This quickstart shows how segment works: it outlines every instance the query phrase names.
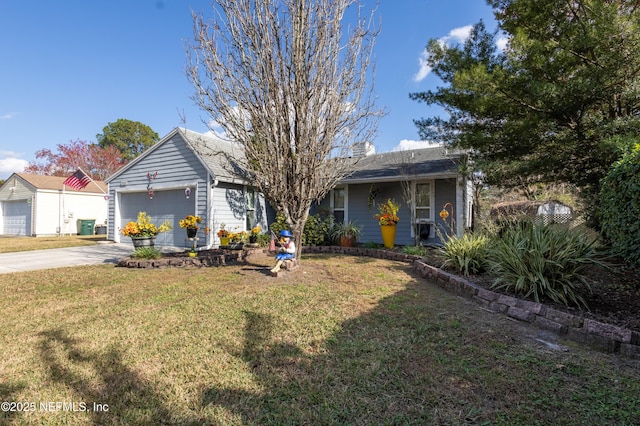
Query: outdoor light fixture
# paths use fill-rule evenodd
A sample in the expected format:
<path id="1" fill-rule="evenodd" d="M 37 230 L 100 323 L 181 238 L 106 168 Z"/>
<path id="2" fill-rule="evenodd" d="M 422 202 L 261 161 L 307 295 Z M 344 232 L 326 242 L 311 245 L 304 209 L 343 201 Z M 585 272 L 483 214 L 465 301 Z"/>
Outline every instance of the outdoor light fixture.
<path id="1" fill-rule="evenodd" d="M 440 217 L 445 223 L 448 217 L 451 216 L 450 223 L 450 235 L 453 235 L 454 213 L 454 208 L 452 204 L 448 202 L 443 205 L 442 209 L 439 214 Z M 449 207 L 451 211 L 451 213 L 447 212 L 447 207 Z"/>
<path id="2" fill-rule="evenodd" d="M 184 192 L 185 192 L 186 199 L 190 199 L 189 198 L 191 194 L 191 188 L 187 187 Z"/>
<path id="3" fill-rule="evenodd" d="M 154 193 L 153 189 L 149 188 L 148 190 L 148 194 L 150 199 L 153 199 Z"/>

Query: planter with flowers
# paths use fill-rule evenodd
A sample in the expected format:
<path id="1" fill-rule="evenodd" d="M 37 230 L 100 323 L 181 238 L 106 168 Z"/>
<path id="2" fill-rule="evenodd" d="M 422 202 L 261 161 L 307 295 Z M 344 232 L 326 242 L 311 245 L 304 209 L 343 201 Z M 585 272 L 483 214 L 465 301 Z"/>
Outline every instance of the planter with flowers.
<path id="1" fill-rule="evenodd" d="M 249 234 L 249 243 L 252 244 L 256 244 L 257 242 L 258 237 L 261 231 L 261 226 L 259 225 L 255 226 L 257 227 L 252 228 Z"/>
<path id="2" fill-rule="evenodd" d="M 185 218 L 179 221 L 179 227 L 186 229 L 188 238 L 195 238 L 199 227 L 198 225 L 202 222 L 202 218 L 200 216 L 192 215 L 187 215 Z"/>
<path id="3" fill-rule="evenodd" d="M 384 246 L 386 248 L 393 248 L 395 244 L 396 226 L 399 220 L 397 214 L 400 207 L 399 203 L 395 202 L 396 201 L 390 198 L 384 203 L 379 205 L 379 213 L 374 216 L 379 222 Z"/>
<path id="4" fill-rule="evenodd" d="M 229 232 L 225 229 L 225 225 L 226 224 L 222 223 L 218 232 L 217 231 L 217 235 L 220 240 L 220 246 L 228 246 L 229 244 Z"/>
<path id="5" fill-rule="evenodd" d="M 172 229 L 169 221 L 164 222 L 158 226 L 151 222 L 151 217 L 146 214 L 146 212 L 139 212 L 136 221 L 128 222 L 122 230 L 123 235 L 131 238 L 134 246 L 134 248 L 143 247 L 153 247 L 155 244 L 155 239 L 158 234 Z"/>
<path id="6" fill-rule="evenodd" d="M 237 250 L 242 249 L 244 244 L 247 239 L 247 232 L 245 231 L 241 231 L 237 232 L 234 232 L 229 234 L 229 243 L 228 248 L 230 249 Z"/>

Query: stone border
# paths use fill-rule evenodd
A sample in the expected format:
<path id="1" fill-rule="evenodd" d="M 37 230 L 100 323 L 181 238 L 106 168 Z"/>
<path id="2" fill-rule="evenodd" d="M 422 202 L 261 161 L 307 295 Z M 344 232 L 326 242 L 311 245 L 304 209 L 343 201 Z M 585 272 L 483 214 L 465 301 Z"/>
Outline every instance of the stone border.
<path id="1" fill-rule="evenodd" d="M 169 253 L 158 259 L 136 259 L 129 257 L 121 259 L 116 266 L 120 267 L 135 268 L 157 268 L 180 267 L 199 267 L 222 266 L 229 264 L 243 263 L 250 252 L 249 250 L 227 250 L 215 249 L 213 250 L 207 250 L 199 251 L 197 257 L 190 257 L 184 252 Z"/>
<path id="2" fill-rule="evenodd" d="M 330 246 L 303 246 L 303 253 L 326 253 L 373 257 L 412 263 L 412 270 L 424 278 L 428 278 L 447 291 L 474 301 L 482 307 L 492 312 L 503 314 L 511 318 L 528 323 L 538 328 L 545 330 L 572 341 L 585 344 L 599 350 L 618 354 L 635 359 L 640 359 L 640 333 L 609 324 L 570 314 L 539 303 L 524 300 L 494 292 L 470 282 L 459 276 L 427 264 L 421 257 L 387 250 Z"/>

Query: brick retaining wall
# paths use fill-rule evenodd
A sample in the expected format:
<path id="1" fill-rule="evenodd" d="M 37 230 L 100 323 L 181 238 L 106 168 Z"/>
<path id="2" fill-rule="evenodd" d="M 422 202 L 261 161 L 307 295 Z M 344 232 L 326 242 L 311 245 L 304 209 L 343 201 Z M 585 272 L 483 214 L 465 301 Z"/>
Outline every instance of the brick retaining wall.
<path id="1" fill-rule="evenodd" d="M 303 246 L 303 253 L 332 253 L 374 257 L 411 263 L 414 272 L 452 293 L 472 300 L 487 310 L 505 315 L 511 318 L 528 323 L 538 328 L 549 331 L 569 340 L 585 344 L 597 349 L 620 354 L 631 358 L 640 359 L 640 333 L 609 324 L 573 315 L 550 307 L 543 304 L 524 300 L 494 292 L 470 282 L 459 276 L 427 264 L 421 257 L 386 250 L 329 246 Z"/>

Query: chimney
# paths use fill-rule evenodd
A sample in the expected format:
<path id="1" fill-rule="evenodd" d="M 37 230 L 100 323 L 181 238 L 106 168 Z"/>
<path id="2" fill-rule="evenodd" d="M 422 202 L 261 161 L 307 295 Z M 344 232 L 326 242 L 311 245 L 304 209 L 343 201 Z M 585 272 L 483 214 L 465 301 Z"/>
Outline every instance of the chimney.
<path id="1" fill-rule="evenodd" d="M 368 156 L 375 154 L 375 147 L 372 143 L 368 142 L 358 142 L 354 144 L 352 152 L 353 157 L 359 157 L 357 158 Z"/>

